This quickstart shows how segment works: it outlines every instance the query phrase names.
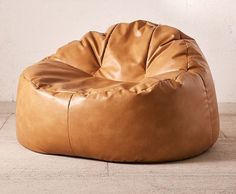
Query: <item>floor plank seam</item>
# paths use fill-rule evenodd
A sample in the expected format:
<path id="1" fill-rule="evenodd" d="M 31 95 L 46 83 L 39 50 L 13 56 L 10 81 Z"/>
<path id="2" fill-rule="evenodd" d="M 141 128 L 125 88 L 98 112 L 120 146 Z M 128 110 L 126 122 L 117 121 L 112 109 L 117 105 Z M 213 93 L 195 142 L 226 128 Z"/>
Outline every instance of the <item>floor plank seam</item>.
<path id="1" fill-rule="evenodd" d="M 108 178 L 110 176 L 109 169 L 109 165 L 108 161 L 106 165 L 107 173 Z"/>
<path id="2" fill-rule="evenodd" d="M 227 139 L 228 138 L 226 134 L 222 131 L 221 130 L 222 137 L 220 138 L 225 139 Z"/>
<path id="3" fill-rule="evenodd" d="M 0 128 L 0 130 L 1 130 L 9 119 L 14 113 L 10 113 L 9 115 L 3 123 Z"/>

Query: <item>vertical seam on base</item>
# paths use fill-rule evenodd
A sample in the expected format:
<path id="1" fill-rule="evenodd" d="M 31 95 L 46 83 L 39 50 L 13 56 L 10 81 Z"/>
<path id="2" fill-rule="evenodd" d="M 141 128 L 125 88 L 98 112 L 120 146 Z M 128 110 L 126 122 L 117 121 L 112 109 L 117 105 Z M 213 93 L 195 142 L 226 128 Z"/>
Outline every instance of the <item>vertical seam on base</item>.
<path id="1" fill-rule="evenodd" d="M 208 108 L 210 123 L 211 131 L 211 144 L 213 144 L 213 132 L 212 121 L 212 117 L 210 109 L 209 101 L 208 92 L 205 82 L 201 74 L 199 73 L 197 73 L 201 79 L 202 80 L 206 95 L 206 99 Z M 187 54 L 186 52 L 187 58 L 187 72 L 189 69 L 189 47 L 186 40 L 184 39 L 182 39 L 185 43 L 187 51 L 186 50 Z"/>
<path id="2" fill-rule="evenodd" d="M 204 80 L 202 76 L 203 75 L 201 75 L 198 73 L 197 73 L 200 77 L 203 83 L 205 89 L 206 95 L 207 104 L 208 108 L 209 115 L 211 130 L 211 144 L 215 143 L 213 141 L 213 132 L 212 121 L 212 117 L 210 109 L 209 100 L 207 88 Z"/>
<path id="3" fill-rule="evenodd" d="M 71 142 L 70 137 L 70 120 L 69 113 L 70 105 L 72 98 L 74 94 L 71 94 L 71 95 L 68 102 L 67 113 L 67 132 L 68 140 L 72 155 L 73 153 L 74 155 L 74 153 Z"/>

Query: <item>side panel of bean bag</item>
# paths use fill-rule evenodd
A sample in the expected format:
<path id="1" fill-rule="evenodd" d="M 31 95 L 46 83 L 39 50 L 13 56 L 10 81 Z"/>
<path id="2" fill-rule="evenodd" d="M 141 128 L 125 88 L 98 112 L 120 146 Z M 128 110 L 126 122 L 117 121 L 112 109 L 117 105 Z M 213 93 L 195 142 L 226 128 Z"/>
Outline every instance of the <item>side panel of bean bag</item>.
<path id="1" fill-rule="evenodd" d="M 71 94 L 67 93 L 58 93 L 53 95 L 42 90 L 38 89 L 28 80 L 22 75 L 21 76 L 19 82 L 18 90 L 17 103 L 16 113 L 17 137 L 20 143 L 26 147 L 34 151 L 39 152 L 57 154 L 62 154 L 71 155 L 71 151 L 68 137 L 67 128 L 67 112 L 68 104 Z"/>

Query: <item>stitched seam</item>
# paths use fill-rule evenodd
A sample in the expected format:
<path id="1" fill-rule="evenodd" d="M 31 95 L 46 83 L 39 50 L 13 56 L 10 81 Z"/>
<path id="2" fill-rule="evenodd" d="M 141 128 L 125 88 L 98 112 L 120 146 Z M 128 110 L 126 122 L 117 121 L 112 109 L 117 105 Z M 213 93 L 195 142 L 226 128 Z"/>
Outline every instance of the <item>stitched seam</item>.
<path id="1" fill-rule="evenodd" d="M 149 56 L 149 50 L 153 37 L 154 32 L 157 28 L 159 26 L 155 26 L 151 34 L 151 35 L 148 46 L 147 51 L 147 56 L 145 62 L 146 60 L 145 65 L 145 71 L 146 71 L 148 64 L 147 63 Z"/>
<path id="2" fill-rule="evenodd" d="M 178 30 L 180 38 L 180 39 L 184 41 L 186 48 L 186 62 L 187 60 L 186 65 L 186 71 L 190 70 L 189 69 L 189 47 L 187 43 L 185 38 L 182 37 L 181 32 L 182 31 Z"/>
<path id="3" fill-rule="evenodd" d="M 189 66 L 189 47 L 185 39 L 181 39 L 184 41 L 186 48 L 186 69 L 188 72 Z"/>
<path id="4" fill-rule="evenodd" d="M 36 90 L 40 90 L 40 85 L 39 87 L 36 83 L 32 82 L 34 81 L 29 79 L 23 74 L 22 73 L 22 78 L 29 82 L 31 82 L 29 83 L 33 85 L 33 88 L 34 86 Z M 66 91 L 59 91 L 48 89 L 44 89 L 44 91 L 56 93 L 63 93 L 74 94 L 78 92 Z"/>
<path id="5" fill-rule="evenodd" d="M 89 41 L 88 42 L 88 46 L 92 51 L 94 58 L 95 56 L 96 62 L 97 62 L 100 69 L 101 66 L 101 59 L 97 57 L 96 53 L 95 55 L 96 52 L 96 48 L 93 47 Z M 93 39 L 93 41 L 94 41 L 94 40 Z"/>
<path id="6" fill-rule="evenodd" d="M 180 40 L 183 40 L 185 44 L 186 48 L 186 66 L 187 66 L 185 70 L 183 69 L 179 69 L 182 70 L 175 78 L 175 82 L 183 72 L 188 72 L 189 68 L 189 46 L 187 44 L 186 40 L 182 38 L 182 36 L 180 30 L 178 30 L 180 38 Z"/>
<path id="7" fill-rule="evenodd" d="M 189 68 L 189 48 L 187 43 L 185 39 L 184 38 L 185 45 L 186 43 L 187 51 L 187 71 Z"/>
<path id="8" fill-rule="evenodd" d="M 113 32 L 118 25 L 117 23 L 113 28 L 108 36 L 108 38 L 103 50 L 103 52 L 101 58 L 101 67 L 102 65 L 103 60 L 105 53 L 106 49 L 109 42 L 111 36 Z"/>
<path id="9" fill-rule="evenodd" d="M 212 117 L 209 104 L 209 99 L 206 85 L 204 80 L 202 76 L 202 74 L 201 76 L 198 72 L 197 75 L 199 75 L 203 83 L 205 90 L 207 103 L 209 115 L 210 119 L 209 117 L 210 121 L 211 131 L 211 142 L 213 145 L 213 131 L 212 122 L 212 118 L 211 120 Z"/>
<path id="10" fill-rule="evenodd" d="M 93 76 L 99 71 L 102 66 L 102 64 L 105 53 L 109 40 L 113 32 L 118 25 L 117 23 L 113 28 L 108 36 L 108 38 L 103 50 L 101 58 L 100 62 L 101 61 L 100 67 L 93 73 L 92 74 Z"/>
<path id="11" fill-rule="evenodd" d="M 180 73 L 177 74 L 174 80 L 177 81 L 177 80 L 180 76 L 182 73 L 186 72 L 188 72 L 184 70 L 180 70 Z"/>
<path id="12" fill-rule="evenodd" d="M 73 150 L 71 141 L 70 136 L 70 122 L 69 113 L 70 105 L 72 98 L 74 94 L 71 94 L 71 95 L 68 102 L 67 113 L 67 130 L 68 140 L 71 151 L 72 154 L 75 155 Z"/>
<path id="13" fill-rule="evenodd" d="M 69 146 L 71 150 L 72 154 L 74 154 L 72 147 L 71 140 L 70 141 L 70 136 L 69 127 L 70 129 L 69 120 L 69 109 L 72 98 L 75 93 L 73 93 L 71 94 L 70 92 L 71 95 L 68 102 L 67 113 L 67 127 L 66 125 L 67 129 L 67 134 L 68 138 Z M 25 80 L 29 82 L 35 87 L 36 87 L 37 90 L 38 88 L 39 87 L 32 82 L 32 81 L 27 79 L 24 75 L 23 73 L 22 76 Z M 41 150 L 46 153 L 47 152 L 43 151 L 44 150 L 40 148 L 40 150 Z M 63 92 L 59 92 L 57 93 L 61 93 Z M 34 146 L 36 147 L 35 144 Z"/>
<path id="14" fill-rule="evenodd" d="M 28 79 L 23 73 L 22 76 L 25 80 L 29 81 L 36 89 L 37 89 L 40 87 L 36 85 L 33 81 L 33 80 Z"/>
<path id="15" fill-rule="evenodd" d="M 213 144 L 213 128 L 212 121 L 212 117 L 210 109 L 210 105 L 209 100 L 208 92 L 205 81 L 204 80 L 201 74 L 197 73 L 196 73 L 201 79 L 203 83 L 206 95 L 207 104 L 208 108 L 210 122 L 211 130 L 211 144 Z M 187 51 L 187 72 L 189 69 L 189 47 L 187 43 L 186 39 L 182 39 L 183 40 L 184 40 L 187 50 L 186 53 Z M 181 37 L 181 32 L 180 35 L 181 39 L 183 37 Z"/>
<path id="16" fill-rule="evenodd" d="M 213 145 L 213 130 L 212 121 L 212 117 L 210 109 L 210 105 L 209 100 L 208 93 L 207 89 L 206 84 L 202 76 L 203 75 L 201 75 L 198 73 L 195 74 L 199 75 L 203 83 L 206 95 L 207 104 L 208 108 L 210 122 L 211 130 L 211 142 Z M 184 39 L 183 39 L 187 48 L 187 72 L 189 69 L 189 47 L 186 40 Z"/>
<path id="17" fill-rule="evenodd" d="M 46 91 L 56 93 L 66 93 L 74 95 L 74 94 L 78 94 L 83 96 L 87 96 L 91 93 L 87 92 L 87 93 L 82 91 L 66 92 L 68 91 L 63 92 L 65 91 L 56 91 L 48 89 L 44 89 L 44 91 Z M 118 92 L 122 90 L 123 91 L 125 90 L 130 92 L 132 93 L 136 93 L 136 94 L 138 93 L 131 90 L 127 89 L 129 90 L 122 88 L 124 89 L 120 88 L 119 90 L 115 88 L 116 89 L 110 88 L 112 89 L 102 90 L 96 91 L 96 94 L 98 94 L 102 92 L 109 92 L 113 91 L 114 92 Z M 152 84 L 141 91 L 145 91 L 150 89 L 154 87 L 159 84 L 159 82 L 165 81 L 168 80 L 172 80 L 170 79 L 166 79 L 162 80 L 156 80 L 158 81 L 153 83 L 155 84 Z M 23 78 L 30 82 L 33 86 L 36 87 L 37 90 L 41 89 L 38 86 L 34 85 L 34 83 L 30 80 L 29 80 L 23 76 Z M 174 80 L 175 82 L 175 79 Z"/>

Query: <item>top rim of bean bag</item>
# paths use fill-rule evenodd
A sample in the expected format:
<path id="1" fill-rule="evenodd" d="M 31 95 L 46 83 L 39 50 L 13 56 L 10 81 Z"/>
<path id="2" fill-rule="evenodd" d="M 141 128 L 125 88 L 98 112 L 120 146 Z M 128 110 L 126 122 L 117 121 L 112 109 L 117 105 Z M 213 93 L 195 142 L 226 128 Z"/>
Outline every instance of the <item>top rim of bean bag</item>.
<path id="1" fill-rule="evenodd" d="M 149 91 L 163 81 L 168 81 L 174 88 L 182 84 L 177 81 L 178 76 L 183 72 L 189 71 L 188 62 L 189 53 L 186 40 L 191 44 L 190 40 L 196 42 L 191 38 L 179 30 L 170 26 L 157 24 L 142 20 L 138 20 L 130 23 L 119 23 L 110 27 L 105 33 L 101 33 L 93 31 L 87 33 L 79 40 L 73 41 L 58 49 L 56 53 L 25 69 L 22 75 L 26 79 L 32 83 L 35 88 L 51 92 L 59 92 L 80 93 L 84 94 L 101 92 L 126 90 L 137 93 Z"/>

